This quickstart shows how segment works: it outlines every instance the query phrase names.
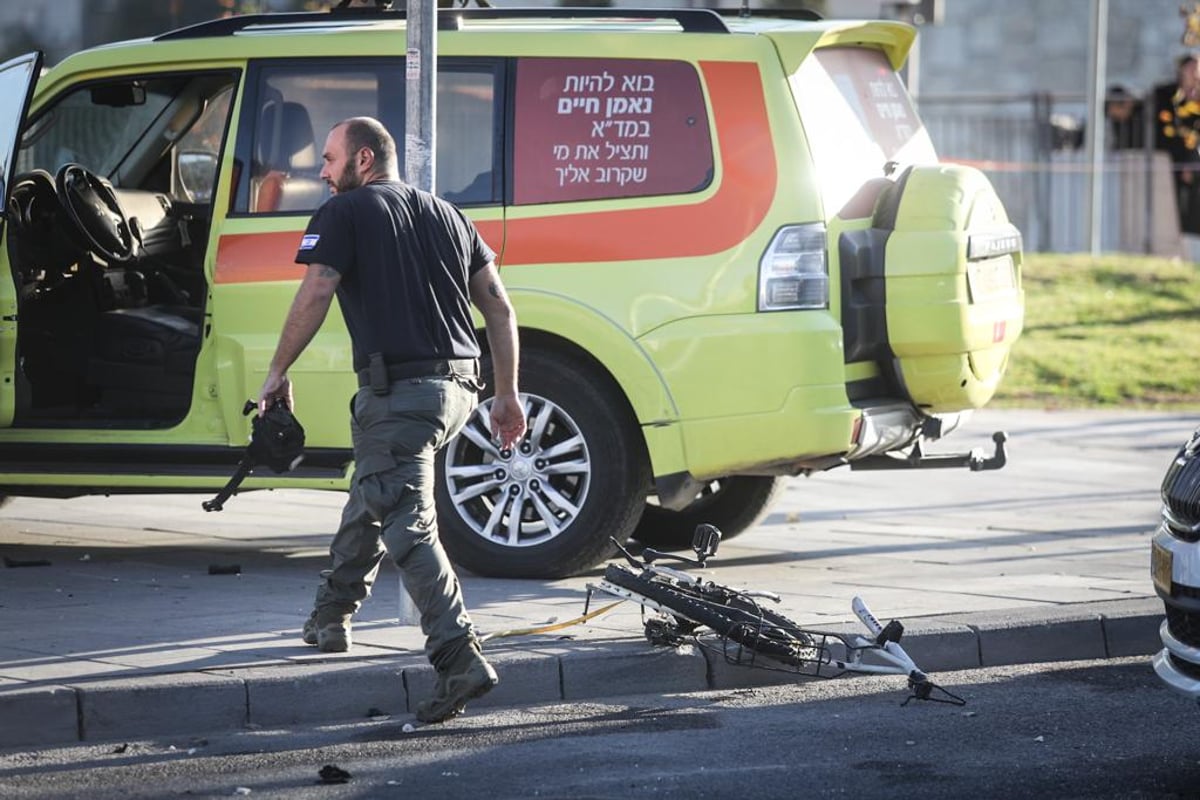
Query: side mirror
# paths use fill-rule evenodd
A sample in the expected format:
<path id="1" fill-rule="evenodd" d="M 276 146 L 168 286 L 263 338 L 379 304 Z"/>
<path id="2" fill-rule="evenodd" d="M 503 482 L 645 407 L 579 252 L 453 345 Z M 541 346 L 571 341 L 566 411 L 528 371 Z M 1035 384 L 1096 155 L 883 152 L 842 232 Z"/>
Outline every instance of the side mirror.
<path id="1" fill-rule="evenodd" d="M 179 184 L 193 202 L 210 202 L 218 164 L 216 154 L 204 151 L 183 151 L 178 154 L 177 161 Z"/>

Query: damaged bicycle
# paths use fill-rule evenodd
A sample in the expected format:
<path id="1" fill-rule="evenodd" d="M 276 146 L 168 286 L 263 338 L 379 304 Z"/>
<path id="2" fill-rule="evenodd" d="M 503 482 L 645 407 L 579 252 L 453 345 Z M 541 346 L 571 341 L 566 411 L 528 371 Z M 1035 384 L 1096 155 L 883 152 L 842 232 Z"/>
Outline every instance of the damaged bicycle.
<path id="1" fill-rule="evenodd" d="M 669 560 L 704 569 L 717 551 L 722 532 L 710 523 L 697 526 L 692 543 L 695 558 L 645 548 L 638 557 L 623 546 L 616 544 L 628 565 L 610 562 L 601 581 L 587 584 L 586 617 L 593 594 L 597 592 L 641 604 L 646 638 L 654 645 L 676 646 L 690 641 L 721 656 L 728 663 L 738 666 L 784 671 L 807 677 L 832 678 L 848 673 L 905 675 L 910 694 L 902 705 L 914 699 L 965 705 L 967 701 L 932 681 L 900 645 L 904 626 L 896 619 L 882 625 L 859 596 L 852 599 L 852 610 L 869 635 L 821 630 L 802 626 L 764 605 L 765 600 L 777 605 L 782 600 L 778 594 L 760 589 L 734 588 L 659 562 Z"/>

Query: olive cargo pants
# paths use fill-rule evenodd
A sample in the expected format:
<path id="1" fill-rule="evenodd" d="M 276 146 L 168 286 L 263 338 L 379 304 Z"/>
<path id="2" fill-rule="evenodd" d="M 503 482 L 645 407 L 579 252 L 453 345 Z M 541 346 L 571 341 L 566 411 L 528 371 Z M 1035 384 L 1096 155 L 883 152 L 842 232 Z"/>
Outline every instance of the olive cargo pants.
<path id="1" fill-rule="evenodd" d="M 474 382 L 466 377 L 430 377 L 393 381 L 389 395 L 378 396 L 368 387 L 359 388 L 351 403 L 351 429 L 356 466 L 338 530 L 330 546 L 331 569 L 325 571 L 315 599 L 318 614 L 354 614 L 369 595 L 385 552 L 397 565 L 420 616 L 421 628 L 426 637 L 425 652 L 436 668 L 445 663 L 475 637 L 471 621 L 466 610 L 457 576 L 438 538 L 433 489 L 435 454 L 460 430 L 478 402 Z"/>

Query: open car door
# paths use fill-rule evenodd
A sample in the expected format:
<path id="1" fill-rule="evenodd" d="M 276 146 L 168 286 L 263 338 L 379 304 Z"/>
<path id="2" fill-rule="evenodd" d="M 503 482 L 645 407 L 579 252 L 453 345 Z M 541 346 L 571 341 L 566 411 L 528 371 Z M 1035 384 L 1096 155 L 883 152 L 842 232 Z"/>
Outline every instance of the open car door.
<path id="1" fill-rule="evenodd" d="M 41 68 L 43 53 L 35 51 L 10 60 L 0 66 L 0 160 L 0 196 L 4 201 L 0 209 L 0 241 L 4 241 L 9 213 L 8 197 L 11 189 L 16 150 L 35 84 Z M 12 276 L 7 247 L 0 249 L 0 350 L 0 427 L 12 426 L 15 407 L 15 376 L 16 364 L 17 308 L 16 283 Z"/>

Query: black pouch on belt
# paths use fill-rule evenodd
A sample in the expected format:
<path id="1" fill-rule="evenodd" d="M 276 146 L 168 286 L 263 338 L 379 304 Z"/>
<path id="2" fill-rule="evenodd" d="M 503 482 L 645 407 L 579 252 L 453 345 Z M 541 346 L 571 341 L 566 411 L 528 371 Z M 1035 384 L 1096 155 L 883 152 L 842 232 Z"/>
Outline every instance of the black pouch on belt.
<path id="1" fill-rule="evenodd" d="M 369 383 L 372 392 L 378 396 L 387 396 L 390 392 L 390 383 L 387 366 L 381 353 L 376 352 L 369 355 L 368 359 Z"/>

